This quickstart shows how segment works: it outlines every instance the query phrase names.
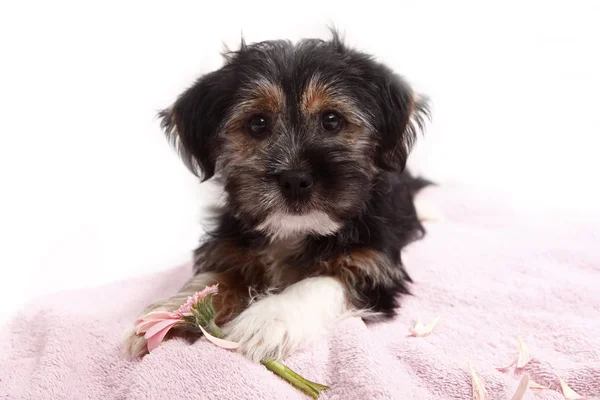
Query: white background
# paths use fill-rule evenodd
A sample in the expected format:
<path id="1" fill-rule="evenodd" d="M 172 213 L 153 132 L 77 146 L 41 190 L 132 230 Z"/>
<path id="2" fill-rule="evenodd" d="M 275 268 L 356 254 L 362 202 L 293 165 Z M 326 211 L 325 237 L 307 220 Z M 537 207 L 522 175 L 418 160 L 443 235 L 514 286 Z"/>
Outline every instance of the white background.
<path id="1" fill-rule="evenodd" d="M 311 36 L 328 37 L 326 23 L 333 23 L 346 33 L 347 43 L 376 54 L 434 100 L 434 120 L 411 160 L 418 170 L 441 182 L 460 183 L 508 193 L 526 206 L 570 210 L 581 213 L 597 212 L 600 135 L 600 1 L 521 1 L 515 2 L 453 1 L 369 2 L 331 1 L 262 2 L 258 1 L 130 2 L 16 2 L 0 3 L 0 320 L 21 304 L 24 298 L 42 293 L 103 283 L 171 267 L 187 259 L 201 233 L 202 206 L 210 200 L 208 190 L 186 171 L 164 139 L 155 118 L 156 111 L 169 105 L 194 78 L 219 66 L 223 41 L 235 49 L 242 30 L 248 41 Z"/>

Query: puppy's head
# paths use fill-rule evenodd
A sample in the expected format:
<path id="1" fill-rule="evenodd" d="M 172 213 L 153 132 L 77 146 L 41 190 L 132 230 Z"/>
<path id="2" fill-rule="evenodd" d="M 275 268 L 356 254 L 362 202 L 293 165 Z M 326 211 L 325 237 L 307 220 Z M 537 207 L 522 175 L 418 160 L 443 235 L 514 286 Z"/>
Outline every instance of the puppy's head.
<path id="1" fill-rule="evenodd" d="M 335 34 L 331 41 L 305 40 L 295 45 L 286 41 L 271 41 L 248 45 L 243 43 L 238 51 L 226 54 L 226 63 L 222 68 L 202 77 L 178 98 L 172 107 L 161 113 L 162 125 L 179 150 L 188 167 L 205 180 L 216 174 L 223 181 L 230 211 L 252 229 L 261 231 L 273 238 L 305 234 L 326 235 L 334 233 L 347 220 L 362 211 L 374 180 L 382 170 L 403 170 L 411 146 L 426 114 L 426 104 L 417 98 L 408 85 L 390 70 L 367 55 L 347 48 Z"/>

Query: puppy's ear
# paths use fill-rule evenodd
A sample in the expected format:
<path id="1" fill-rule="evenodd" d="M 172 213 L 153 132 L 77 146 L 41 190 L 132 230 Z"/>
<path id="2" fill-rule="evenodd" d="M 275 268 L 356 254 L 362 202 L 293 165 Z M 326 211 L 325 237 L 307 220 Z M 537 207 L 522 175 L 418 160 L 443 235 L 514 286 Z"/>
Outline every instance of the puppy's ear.
<path id="1" fill-rule="evenodd" d="M 382 64 L 377 64 L 372 68 L 374 62 L 370 56 L 347 48 L 339 32 L 335 28 L 330 27 L 332 37 L 330 44 L 340 54 L 353 61 L 353 72 L 359 75 L 365 82 L 370 82 L 369 86 L 372 90 L 373 98 L 377 104 L 375 123 L 375 127 L 380 136 L 377 159 L 377 165 L 382 169 L 392 171 L 397 170 L 401 171 L 405 168 L 408 155 L 419 131 L 423 131 L 425 120 L 429 118 L 428 100 L 424 97 L 415 94 L 410 86 L 399 76 Z"/>
<path id="2" fill-rule="evenodd" d="M 380 134 L 379 152 L 377 161 L 380 168 L 387 170 L 404 170 L 408 156 L 418 133 L 424 129 L 425 120 L 429 118 L 429 108 L 427 99 L 414 93 L 411 87 L 400 77 L 390 71 L 385 71 L 380 82 L 379 111 L 378 126 L 376 127 Z"/>
<path id="3" fill-rule="evenodd" d="M 161 125 L 167 137 L 178 151 L 183 161 L 192 173 L 202 178 L 202 182 L 209 179 L 215 174 L 215 163 L 219 145 L 218 132 L 220 126 L 225 117 L 231 101 L 232 81 L 225 70 L 221 69 L 203 76 L 191 87 L 181 94 L 174 104 L 169 108 L 160 112 Z"/>

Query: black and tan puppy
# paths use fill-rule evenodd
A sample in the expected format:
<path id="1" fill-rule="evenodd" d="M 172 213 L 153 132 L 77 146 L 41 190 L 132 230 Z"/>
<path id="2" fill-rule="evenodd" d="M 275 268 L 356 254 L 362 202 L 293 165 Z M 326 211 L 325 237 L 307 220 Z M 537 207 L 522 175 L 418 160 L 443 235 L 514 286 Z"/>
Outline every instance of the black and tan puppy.
<path id="1" fill-rule="evenodd" d="M 191 293 L 218 282 L 220 293 L 215 297 L 218 319 L 229 339 L 242 343 L 239 351 L 255 361 L 267 357 L 281 359 L 327 329 L 332 322 L 351 312 L 367 318 L 392 318 L 400 294 L 407 293 L 410 279 L 403 267 L 400 254 L 403 247 L 424 233 L 413 204 L 413 195 L 424 183 L 403 171 L 412 144 L 427 114 L 427 105 L 404 80 L 366 54 L 347 48 L 335 33 L 331 41 L 304 40 L 296 44 L 285 41 L 270 41 L 242 46 L 238 51 L 227 53 L 224 67 L 204 76 L 182 94 L 170 108 L 161 113 L 163 126 L 189 168 L 205 180 L 213 178 L 222 184 L 226 198 L 217 226 L 195 252 L 195 275 L 175 297 L 151 305 L 145 312 L 177 309 Z M 126 347 L 131 355 L 142 355 L 146 350 L 145 338 L 131 334 L 126 340 Z"/>

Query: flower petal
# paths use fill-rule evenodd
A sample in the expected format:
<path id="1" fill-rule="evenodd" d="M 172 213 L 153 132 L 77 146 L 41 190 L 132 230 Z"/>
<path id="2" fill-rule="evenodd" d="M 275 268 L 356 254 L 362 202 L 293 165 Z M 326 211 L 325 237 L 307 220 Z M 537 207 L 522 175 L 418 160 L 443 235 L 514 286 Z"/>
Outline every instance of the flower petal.
<path id="1" fill-rule="evenodd" d="M 437 324 L 440 318 L 441 317 L 437 317 L 424 327 L 424 331 L 427 333 L 430 333 Z"/>
<path id="2" fill-rule="evenodd" d="M 218 293 L 218 283 L 211 286 L 207 286 L 201 291 L 195 292 L 194 295 L 188 297 L 185 303 L 180 306 L 173 314 L 175 316 L 182 316 L 191 315 L 191 309 L 196 306 L 199 302 L 203 301 L 208 295 L 214 295 Z"/>
<path id="3" fill-rule="evenodd" d="M 472 380 L 473 400 L 485 400 L 487 396 L 486 390 L 482 382 L 473 369 L 470 361 L 468 364 Z"/>
<path id="4" fill-rule="evenodd" d="M 564 396 L 566 400 L 572 400 L 583 399 L 585 398 L 578 394 L 565 383 L 560 376 L 558 376 L 559 382 Z"/>
<path id="5" fill-rule="evenodd" d="M 423 325 L 420 319 L 420 317 L 418 317 L 414 328 L 416 330 L 422 330 L 424 326 Z"/>
<path id="6" fill-rule="evenodd" d="M 420 317 L 418 317 L 414 327 L 409 327 L 409 329 L 408 329 L 412 337 L 418 337 L 421 333 L 423 330 L 423 325 L 421 322 Z"/>
<path id="7" fill-rule="evenodd" d="M 532 358 L 529 351 L 527 347 L 522 340 L 520 336 L 516 336 L 519 343 L 519 350 L 518 354 L 511 364 L 505 367 L 495 368 L 501 372 L 506 373 L 510 372 L 514 368 L 523 368 Z"/>
<path id="8" fill-rule="evenodd" d="M 436 318 L 429 323 L 430 324 L 424 325 L 422 324 L 420 318 L 418 318 L 414 327 L 415 328 L 409 328 L 409 331 L 413 337 L 421 337 L 426 336 L 431 333 L 433 329 L 436 325 L 440 318 L 441 317 L 436 317 Z"/>
<path id="9" fill-rule="evenodd" d="M 524 374 L 520 381 L 516 391 L 512 398 L 512 400 L 522 400 L 528 388 L 530 380 L 530 378 L 529 374 Z"/>
<path id="10" fill-rule="evenodd" d="M 523 368 L 532 358 L 528 349 L 522 340 L 520 336 L 516 336 L 519 342 L 519 352 L 518 357 L 516 363 L 516 367 L 519 368 Z"/>
<path id="11" fill-rule="evenodd" d="M 156 312 L 151 312 L 141 317 L 136 320 L 137 323 L 145 321 L 147 321 L 159 319 L 167 319 L 172 317 L 172 315 L 170 312 L 160 311 L 154 311 Z"/>
<path id="12" fill-rule="evenodd" d="M 541 385 L 536 382 L 532 380 L 530 380 L 529 384 L 529 388 L 533 391 L 535 392 L 545 390 L 549 390 L 549 388 L 545 386 Z"/>
<path id="13" fill-rule="evenodd" d="M 206 286 L 202 291 L 198 292 L 194 295 L 200 299 L 198 300 L 203 300 L 204 298 L 210 294 L 217 294 L 218 292 L 218 282 L 217 284 L 210 286 Z"/>
<path id="14" fill-rule="evenodd" d="M 543 390 L 549 390 L 550 388 L 546 386 L 543 386 L 536 382 L 530 380 L 529 383 L 529 389 L 530 389 L 534 392 L 539 392 Z"/>
<path id="15" fill-rule="evenodd" d="M 139 323 L 136 327 L 136 334 L 140 335 L 144 333 L 153 326 L 158 323 L 162 321 L 160 320 L 151 320 L 149 321 L 143 321 Z"/>
<path id="16" fill-rule="evenodd" d="M 495 368 L 499 371 L 505 373 L 507 373 L 512 370 L 515 365 L 517 361 L 517 359 L 515 359 L 511 364 L 505 367 L 501 367 Z"/>
<path id="17" fill-rule="evenodd" d="M 155 335 L 159 332 L 166 328 L 170 328 L 174 325 L 180 322 L 182 322 L 178 319 L 168 319 L 160 321 L 147 330 L 144 336 L 147 339 Z"/>
<path id="18" fill-rule="evenodd" d="M 207 339 L 217 346 L 227 349 L 236 349 L 241 345 L 238 343 L 219 338 L 216 337 L 212 335 L 203 328 L 200 325 L 200 328 Z"/>
<path id="19" fill-rule="evenodd" d="M 164 338 L 168 332 L 172 327 L 172 325 L 171 325 L 164 328 L 153 335 L 147 338 L 147 347 L 149 352 L 151 352 L 160 345 Z"/>

